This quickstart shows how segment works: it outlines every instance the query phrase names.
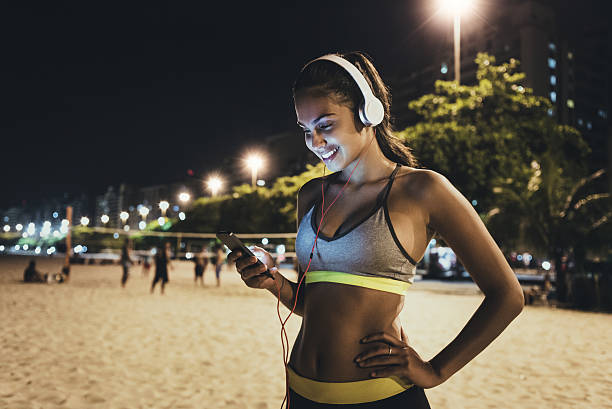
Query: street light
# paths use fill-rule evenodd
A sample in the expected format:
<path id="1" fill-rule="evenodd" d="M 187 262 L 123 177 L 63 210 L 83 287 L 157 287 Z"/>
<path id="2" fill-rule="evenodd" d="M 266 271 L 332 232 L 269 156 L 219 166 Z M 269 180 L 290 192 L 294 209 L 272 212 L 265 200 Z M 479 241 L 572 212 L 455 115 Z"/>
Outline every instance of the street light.
<path id="1" fill-rule="evenodd" d="M 455 80 L 459 86 L 460 84 L 460 15 L 472 7 L 473 0 L 440 0 L 440 7 L 454 16 L 454 56 L 455 76 Z"/>
<path id="2" fill-rule="evenodd" d="M 145 221 L 148 214 L 149 214 L 149 210 L 148 207 L 144 206 L 143 206 L 141 208 L 140 206 L 139 212 L 143 220 L 144 221 Z"/>
<path id="3" fill-rule="evenodd" d="M 90 221 L 88 217 L 82 216 L 80 220 L 81 226 L 82 224 L 85 228 L 89 223 Z"/>
<path id="4" fill-rule="evenodd" d="M 263 166 L 263 161 L 262 157 L 258 154 L 252 153 L 254 154 L 249 154 L 249 155 L 246 160 L 247 164 L 247 166 L 251 169 L 252 183 L 252 187 L 256 186 L 257 177 L 257 173 L 259 169 Z"/>
<path id="5" fill-rule="evenodd" d="M 101 221 L 106 227 L 106 225 L 109 221 L 110 219 L 108 215 L 104 214 L 101 217 Z"/>
<path id="6" fill-rule="evenodd" d="M 159 203 L 159 207 L 162 211 L 162 216 L 164 217 L 166 216 L 166 212 L 169 207 L 169 203 L 168 202 L 164 200 Z"/>
<path id="7" fill-rule="evenodd" d="M 213 176 L 208 179 L 207 183 L 207 187 L 211 192 L 212 196 L 214 197 L 220 189 L 222 185 L 222 181 L 218 176 Z"/>
<path id="8" fill-rule="evenodd" d="M 178 197 L 181 202 L 185 203 L 190 200 L 190 194 L 186 192 L 181 192 Z"/>
<path id="9" fill-rule="evenodd" d="M 122 211 L 119 216 L 125 226 L 125 224 L 129 217 L 129 213 L 125 211 Z"/>

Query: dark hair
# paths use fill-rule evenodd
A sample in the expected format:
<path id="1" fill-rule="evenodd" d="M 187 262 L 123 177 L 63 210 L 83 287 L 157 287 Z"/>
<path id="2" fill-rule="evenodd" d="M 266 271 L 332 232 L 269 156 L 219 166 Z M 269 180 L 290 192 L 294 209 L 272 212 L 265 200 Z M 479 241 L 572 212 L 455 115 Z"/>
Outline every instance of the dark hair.
<path id="1" fill-rule="evenodd" d="M 357 84 L 347 71 L 336 63 L 325 60 L 320 60 L 309 64 L 303 68 L 295 81 L 293 88 L 293 98 L 300 91 L 307 89 L 315 94 L 326 95 L 333 94 L 344 104 L 354 111 L 356 127 L 360 131 L 364 126 L 359 119 L 358 108 L 363 102 L 363 96 Z M 344 54 L 336 54 L 353 64 L 363 75 L 375 96 L 383 103 L 385 113 L 383 121 L 375 127 L 377 143 L 385 157 L 394 162 L 413 167 L 419 165 L 410 148 L 406 146 L 394 135 L 390 120 L 390 93 L 376 69 L 368 57 L 360 52 L 351 52 Z"/>

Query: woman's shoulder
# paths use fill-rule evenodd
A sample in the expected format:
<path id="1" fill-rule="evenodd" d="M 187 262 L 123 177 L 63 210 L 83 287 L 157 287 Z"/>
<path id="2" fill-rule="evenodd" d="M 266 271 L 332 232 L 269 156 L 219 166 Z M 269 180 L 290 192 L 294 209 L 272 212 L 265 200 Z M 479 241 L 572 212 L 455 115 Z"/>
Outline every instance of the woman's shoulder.
<path id="1" fill-rule="evenodd" d="M 396 176 L 396 182 L 399 186 L 397 190 L 415 199 L 425 199 L 442 186 L 449 183 L 446 177 L 434 170 L 422 168 L 415 168 L 407 166 L 402 166 Z"/>

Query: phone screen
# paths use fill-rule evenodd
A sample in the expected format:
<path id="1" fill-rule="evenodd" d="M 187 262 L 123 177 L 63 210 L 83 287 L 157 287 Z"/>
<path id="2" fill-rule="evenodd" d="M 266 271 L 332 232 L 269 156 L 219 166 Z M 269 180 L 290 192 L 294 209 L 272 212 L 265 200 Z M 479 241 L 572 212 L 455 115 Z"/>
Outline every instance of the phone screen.
<path id="1" fill-rule="evenodd" d="M 254 253 L 244 245 L 244 244 L 236 235 L 231 232 L 221 231 L 216 234 L 217 238 L 223 242 L 231 251 L 242 251 L 243 255 L 254 256 L 256 257 Z M 261 274 L 263 274 L 271 278 L 273 278 L 271 273 L 267 270 Z M 259 264 L 263 264 L 258 257 L 257 262 Z"/>

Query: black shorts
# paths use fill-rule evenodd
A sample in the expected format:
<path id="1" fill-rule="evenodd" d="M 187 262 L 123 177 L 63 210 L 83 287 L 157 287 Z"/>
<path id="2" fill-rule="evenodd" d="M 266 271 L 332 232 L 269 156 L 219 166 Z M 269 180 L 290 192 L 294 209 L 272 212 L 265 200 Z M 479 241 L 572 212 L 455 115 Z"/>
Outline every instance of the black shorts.
<path id="1" fill-rule="evenodd" d="M 203 266 L 196 266 L 195 269 L 195 274 L 198 278 L 199 277 L 203 276 L 204 268 Z"/>
<path id="2" fill-rule="evenodd" d="M 158 268 L 155 273 L 154 283 L 158 282 L 159 281 L 163 281 L 161 282 L 166 283 L 170 280 L 168 280 L 168 276 L 167 269 L 159 270 Z"/>

